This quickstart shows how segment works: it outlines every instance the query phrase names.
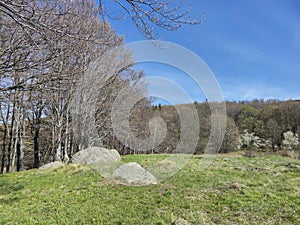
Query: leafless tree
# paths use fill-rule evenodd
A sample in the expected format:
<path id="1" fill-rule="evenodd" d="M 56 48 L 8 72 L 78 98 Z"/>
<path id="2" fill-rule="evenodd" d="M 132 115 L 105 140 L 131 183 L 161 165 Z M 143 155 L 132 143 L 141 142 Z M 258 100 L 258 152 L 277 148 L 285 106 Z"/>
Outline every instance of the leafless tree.
<path id="1" fill-rule="evenodd" d="M 102 98 L 99 102 L 106 103 L 99 107 L 107 107 L 107 104 L 111 104 L 106 99 L 111 98 L 109 94 L 111 93 L 109 87 L 103 92 L 103 88 L 120 78 L 120 74 L 132 65 L 132 60 L 129 52 L 123 47 L 121 46 L 110 51 L 107 51 L 96 60 L 89 68 L 77 83 L 73 105 L 73 118 L 76 122 L 75 129 L 75 133 L 81 149 L 94 145 L 95 140 L 99 138 L 98 137 L 95 122 L 95 115 L 98 110 L 98 115 L 103 114 L 104 109 L 97 109 L 96 104 L 98 97 Z"/>

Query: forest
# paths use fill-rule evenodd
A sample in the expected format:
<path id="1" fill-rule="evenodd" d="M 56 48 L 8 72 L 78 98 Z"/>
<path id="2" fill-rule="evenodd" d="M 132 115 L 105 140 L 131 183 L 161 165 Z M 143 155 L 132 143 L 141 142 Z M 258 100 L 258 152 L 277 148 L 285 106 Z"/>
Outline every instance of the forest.
<path id="1" fill-rule="evenodd" d="M 117 149 L 121 155 L 144 153 L 173 153 L 180 139 L 181 122 L 175 107 L 186 108 L 187 104 L 175 106 L 155 105 L 155 99 L 143 98 L 133 106 L 129 120 L 131 130 L 137 138 L 143 139 L 150 136 L 149 121 L 155 117 L 163 118 L 167 127 L 167 132 L 163 142 L 154 145 L 150 151 L 136 151 L 137 146 L 132 145 L 131 137 L 119 140 L 114 133 L 111 120 L 112 108 L 120 89 L 127 88 L 138 97 L 144 96 L 148 86 L 143 79 L 145 75 L 143 71 L 135 71 L 134 62 L 129 51 L 123 47 L 124 37 L 117 34 L 99 14 L 99 6 L 92 1 L 77 0 L 73 1 L 39 1 L 0 1 L 0 36 L 1 44 L 0 61 L 0 143 L 1 173 L 37 168 L 46 163 L 59 160 L 65 162 L 71 161 L 73 154 L 90 146 L 101 146 L 111 149 Z M 287 155 L 300 158 L 299 150 L 300 120 L 300 102 L 292 100 L 288 101 L 270 100 L 254 100 L 252 101 L 227 102 L 226 130 L 220 130 L 225 135 L 219 153 L 224 153 L 243 149 L 258 151 L 275 152 L 285 150 Z M 171 11 L 163 11 L 165 6 L 152 7 L 154 15 L 164 15 L 164 18 L 154 18 L 145 13 L 135 22 L 139 30 L 149 39 L 154 35 L 146 21 L 174 31 L 183 24 L 197 24 L 201 21 L 182 21 L 185 12 L 172 17 Z M 221 104 L 214 102 L 193 102 L 192 106 L 197 110 L 200 126 L 199 138 L 194 154 L 205 153 L 215 113 L 210 106 Z M 100 79 L 96 82 L 85 72 L 96 59 L 103 66 L 98 70 Z M 84 95 L 86 88 L 97 94 L 94 111 L 90 108 L 89 96 Z M 74 101 L 82 103 L 82 107 L 74 114 Z M 137 2 L 129 6 L 144 13 Z M 95 118 L 95 130 L 90 118 Z M 156 1 L 149 1 L 149 7 Z"/>
<path id="2" fill-rule="evenodd" d="M 222 144 L 218 153 L 225 153 L 235 151 L 241 149 L 258 151 L 275 152 L 282 150 L 289 150 L 293 152 L 299 145 L 298 139 L 299 135 L 300 115 L 299 117 L 300 101 L 258 100 L 251 100 L 253 101 L 225 102 L 227 114 L 226 123 L 226 128 Z M 171 153 L 179 139 L 180 122 L 176 116 L 176 112 L 172 106 L 163 106 L 159 105 L 152 107 L 152 113 L 157 114 L 167 122 L 168 126 L 168 135 L 165 142 L 156 149 L 156 152 L 165 152 L 167 148 Z M 197 110 L 200 124 L 199 141 L 194 153 L 199 154 L 205 153 L 206 144 L 207 146 L 212 121 L 212 113 L 209 105 L 219 103 L 210 103 L 206 102 L 202 103 L 194 102 L 194 105 Z"/>

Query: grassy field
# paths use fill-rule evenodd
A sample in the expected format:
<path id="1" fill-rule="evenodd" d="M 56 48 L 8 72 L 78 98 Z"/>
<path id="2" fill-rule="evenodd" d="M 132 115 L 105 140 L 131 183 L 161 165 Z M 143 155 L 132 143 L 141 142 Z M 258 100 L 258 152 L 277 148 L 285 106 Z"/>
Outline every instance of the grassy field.
<path id="1" fill-rule="evenodd" d="M 237 155 L 221 155 L 216 157 L 212 164 L 207 170 L 199 172 L 198 167 L 202 156 L 194 156 L 188 164 L 181 171 L 171 178 L 157 185 L 141 187 L 123 186 L 104 179 L 93 170 L 86 166 L 69 165 L 58 169 L 50 170 L 34 170 L 0 176 L 0 224 L 126 224 L 130 225 L 143 224 L 170 224 L 179 217 L 187 220 L 192 224 L 300 224 L 300 162 L 289 158 L 277 156 L 262 156 L 254 158 L 249 158 Z M 164 155 L 134 155 L 122 159 L 127 162 L 134 161 L 146 166 L 158 161 L 165 157 Z"/>

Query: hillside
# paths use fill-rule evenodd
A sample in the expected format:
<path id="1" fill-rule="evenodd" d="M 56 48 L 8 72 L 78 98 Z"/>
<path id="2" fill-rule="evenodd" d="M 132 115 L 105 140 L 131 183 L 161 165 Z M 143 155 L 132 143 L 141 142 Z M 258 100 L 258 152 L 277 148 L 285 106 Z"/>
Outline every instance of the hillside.
<path id="1" fill-rule="evenodd" d="M 7 174 L 0 176 L 0 224 L 131 224 L 170 224 L 178 218 L 184 218 L 192 224 L 300 224 L 300 162 L 289 158 L 278 156 L 262 156 L 254 158 L 249 158 L 236 154 L 234 155 L 220 155 L 216 157 L 213 163 L 207 170 L 199 172 L 198 167 L 201 156 L 194 156 L 187 166 L 170 179 L 155 186 L 138 187 L 124 186 L 103 179 L 89 167 L 72 165 L 53 170 L 33 170 L 16 173 Z M 162 159 L 166 155 L 132 155 L 122 159 L 127 162 L 135 161 L 145 166 Z"/>

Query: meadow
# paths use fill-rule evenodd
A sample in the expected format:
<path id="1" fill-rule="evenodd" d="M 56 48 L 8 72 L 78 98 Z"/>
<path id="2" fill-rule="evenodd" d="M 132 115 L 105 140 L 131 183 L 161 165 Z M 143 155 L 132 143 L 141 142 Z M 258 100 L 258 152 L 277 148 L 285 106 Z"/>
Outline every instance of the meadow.
<path id="1" fill-rule="evenodd" d="M 205 171 L 199 171 L 199 163 L 203 156 L 194 156 L 184 168 L 170 178 L 156 185 L 145 186 L 141 187 L 121 185 L 110 180 L 103 179 L 100 174 L 88 166 L 80 166 L 72 164 L 55 169 L 39 170 L 32 170 L 15 173 L 0 175 L 0 224 L 121 224 L 144 224 L 149 225 L 170 224 L 178 218 L 182 218 L 194 224 L 300 224 L 300 162 L 290 158 L 274 155 L 263 155 L 251 158 L 236 153 L 216 156 L 212 164 Z M 121 158 L 125 162 L 137 162 L 145 167 L 163 159 L 167 155 L 132 155 Z"/>

